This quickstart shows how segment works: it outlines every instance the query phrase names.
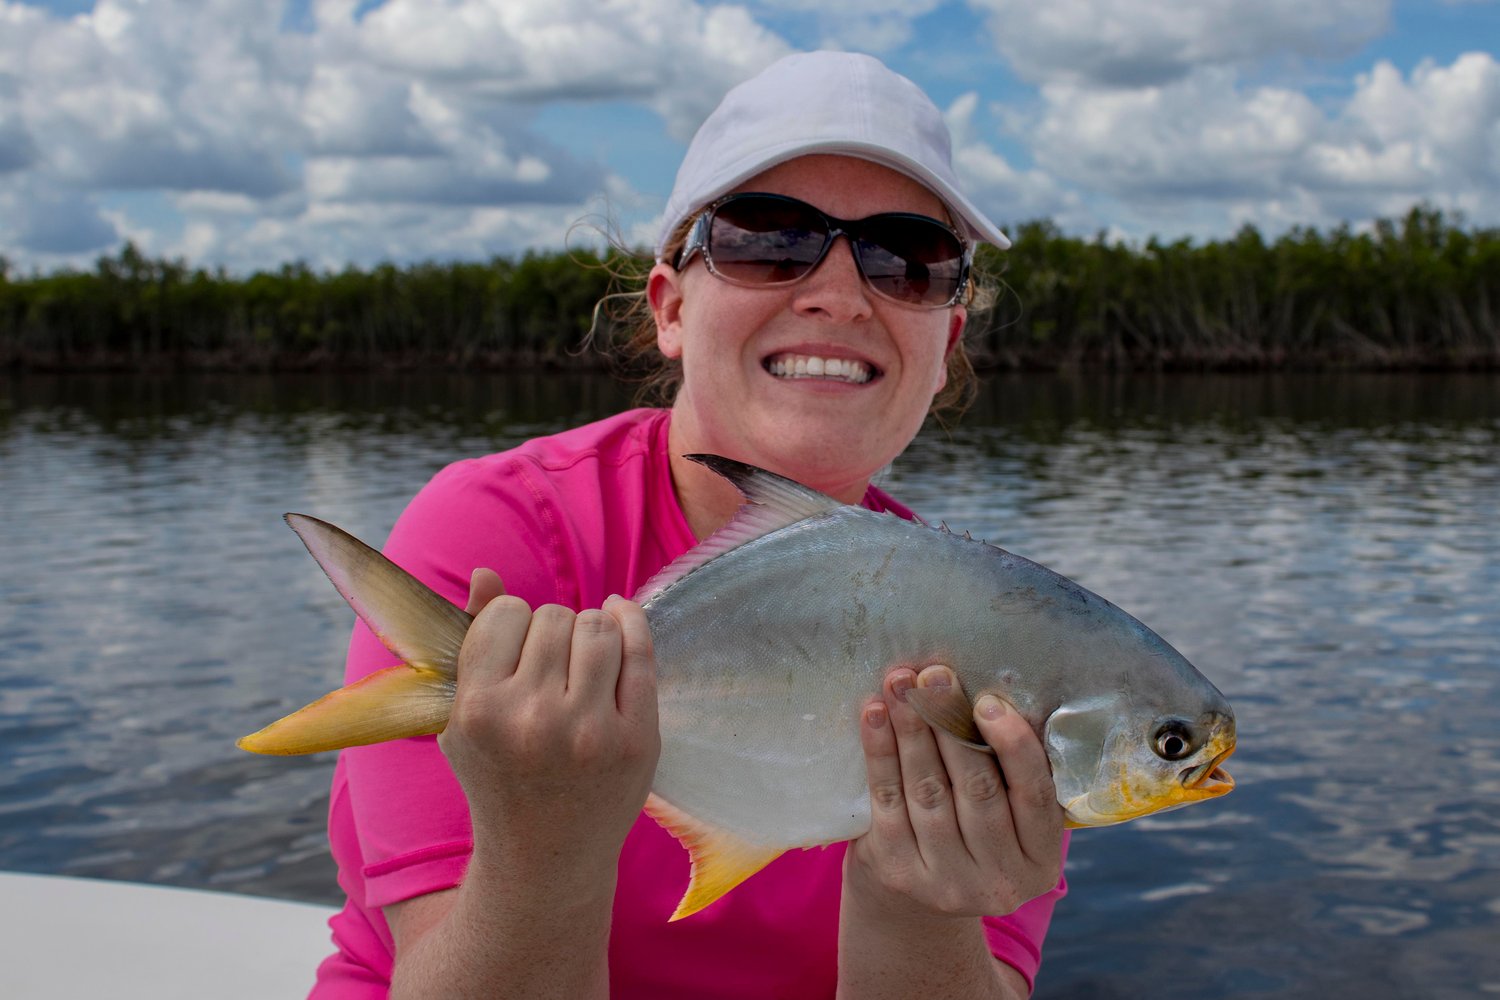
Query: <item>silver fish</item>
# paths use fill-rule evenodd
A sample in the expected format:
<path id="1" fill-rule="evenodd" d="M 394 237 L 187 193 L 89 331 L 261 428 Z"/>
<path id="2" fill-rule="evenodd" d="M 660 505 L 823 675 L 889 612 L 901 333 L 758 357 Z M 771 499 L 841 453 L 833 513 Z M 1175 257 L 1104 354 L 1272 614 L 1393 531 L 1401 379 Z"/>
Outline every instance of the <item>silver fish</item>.
<path id="1" fill-rule="evenodd" d="M 1016 707 L 1042 738 L 1068 826 L 1105 826 L 1222 795 L 1235 783 L 1220 766 L 1236 747 L 1234 714 L 1224 696 L 1171 646 L 1131 616 L 1059 574 L 983 542 L 839 502 L 783 477 L 717 456 L 689 456 L 731 480 L 748 501 L 731 523 L 653 577 L 636 597 L 647 615 L 656 655 L 662 749 L 647 810 L 692 853 L 692 880 L 673 920 L 701 910 L 785 851 L 853 839 L 869 829 L 870 805 L 857 724 L 861 708 L 895 666 L 951 665 L 962 692 L 910 691 L 910 701 L 930 724 L 986 751 L 972 716 L 972 701 L 989 693 Z M 305 753 L 442 731 L 453 699 L 458 651 L 471 618 L 376 552 L 332 525 L 294 513 L 287 520 L 356 611 L 404 663 L 366 677 L 239 741 L 241 748 L 260 753 Z"/>

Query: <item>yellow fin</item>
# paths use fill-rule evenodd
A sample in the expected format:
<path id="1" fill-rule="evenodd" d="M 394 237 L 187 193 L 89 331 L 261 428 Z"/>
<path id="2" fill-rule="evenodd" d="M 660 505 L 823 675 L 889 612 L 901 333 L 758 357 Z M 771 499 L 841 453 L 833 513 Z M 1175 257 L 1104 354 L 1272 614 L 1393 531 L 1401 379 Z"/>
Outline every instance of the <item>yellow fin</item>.
<path id="1" fill-rule="evenodd" d="M 450 717 L 456 682 L 438 670 L 400 665 L 374 672 L 237 741 L 239 748 L 259 754 L 286 755 L 305 754 L 441 732 Z"/>
<path id="2" fill-rule="evenodd" d="M 689 887 L 669 921 L 674 921 L 690 916 L 713 903 L 785 852 L 785 848 L 752 844 L 730 832 L 694 818 L 654 794 L 647 799 L 645 811 L 680 842 L 690 855 L 691 873 Z"/>

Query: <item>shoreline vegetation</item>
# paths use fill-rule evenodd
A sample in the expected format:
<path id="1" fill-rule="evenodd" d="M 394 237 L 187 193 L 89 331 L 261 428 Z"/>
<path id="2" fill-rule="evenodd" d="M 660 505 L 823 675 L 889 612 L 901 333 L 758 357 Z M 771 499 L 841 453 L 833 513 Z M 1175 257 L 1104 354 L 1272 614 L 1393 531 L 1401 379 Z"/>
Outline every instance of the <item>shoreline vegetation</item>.
<path id="1" fill-rule="evenodd" d="M 1449 370 L 1500 368 L 1500 229 L 1467 229 L 1432 208 L 1415 207 L 1402 219 L 1379 221 L 1367 231 L 1296 229 L 1270 241 L 1249 225 L 1228 239 L 1207 243 L 1150 241 L 1142 246 L 1067 236 L 1045 220 L 1011 229 L 1015 246 L 1002 254 L 983 247 L 979 262 L 995 305 L 972 316 L 966 337 L 979 370 L 1292 370 L 1296 369 Z M 606 351 L 582 349 L 597 303 L 612 292 L 633 289 L 649 265 L 648 255 L 574 250 L 479 262 L 427 263 L 319 273 L 300 263 L 242 277 L 149 258 L 128 243 L 117 255 L 101 257 L 93 270 L 16 275 L 0 257 L 0 368 L 24 371 L 271 371 L 294 370 L 598 368 L 610 364 L 607 347 L 627 334 L 611 299 L 601 308 L 596 340 Z"/>

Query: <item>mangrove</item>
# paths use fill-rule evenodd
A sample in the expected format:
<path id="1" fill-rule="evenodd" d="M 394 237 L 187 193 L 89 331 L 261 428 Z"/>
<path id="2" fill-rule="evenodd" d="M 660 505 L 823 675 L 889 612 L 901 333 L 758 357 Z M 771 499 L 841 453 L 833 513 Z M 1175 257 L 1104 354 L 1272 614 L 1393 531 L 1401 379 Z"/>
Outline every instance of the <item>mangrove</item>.
<path id="1" fill-rule="evenodd" d="M 981 248 L 981 308 L 974 310 L 966 336 L 977 367 L 984 369 L 1100 368 L 1174 370 L 1341 368 L 1384 369 L 1471 369 L 1500 367 L 1500 229 L 1467 227 L 1431 207 L 1417 206 L 1403 218 L 1378 221 L 1369 227 L 1295 228 L 1270 240 L 1249 224 L 1225 240 L 1129 243 L 1067 235 L 1045 219 L 1011 226 L 1014 247 L 1004 254 Z M 609 352 L 580 349 L 586 338 L 605 348 L 624 332 L 627 295 L 651 264 L 646 252 L 570 250 L 477 262 L 435 262 L 318 272 L 301 262 L 243 276 L 150 257 L 130 243 L 89 269 L 20 274 L 0 257 L 0 365 L 14 370 L 247 370 L 431 368 L 467 369 L 602 365 Z"/>

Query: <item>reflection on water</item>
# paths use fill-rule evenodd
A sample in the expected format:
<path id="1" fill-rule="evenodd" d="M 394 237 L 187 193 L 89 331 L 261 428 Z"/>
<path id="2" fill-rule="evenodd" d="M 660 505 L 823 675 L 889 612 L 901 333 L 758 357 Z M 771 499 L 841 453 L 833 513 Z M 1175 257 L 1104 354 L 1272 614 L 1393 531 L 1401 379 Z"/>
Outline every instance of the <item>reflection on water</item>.
<path id="1" fill-rule="evenodd" d="M 1128 998 L 1147 994 L 1446 998 L 1500 993 L 1500 479 L 1500 377 L 1347 376 L 996 379 L 959 429 L 932 432 L 885 477 L 885 485 L 926 515 L 1048 564 L 1112 599 L 1165 635 L 1225 691 L 1240 716 L 1235 794 L 1202 807 L 1077 836 L 1069 873 L 1075 892 L 1056 919 L 1038 996 Z M 443 463 L 618 410 L 629 393 L 593 377 L 393 376 L 349 378 L 31 378 L 0 384 L 0 725 L 0 868 L 135 878 L 327 899 L 335 892 L 321 832 L 330 761 L 255 759 L 232 749 L 232 738 L 324 691 L 335 679 L 350 615 L 278 519 L 286 509 L 314 512 L 378 541 L 411 493 Z"/>

